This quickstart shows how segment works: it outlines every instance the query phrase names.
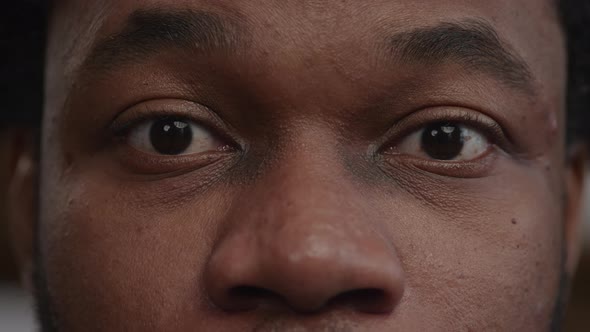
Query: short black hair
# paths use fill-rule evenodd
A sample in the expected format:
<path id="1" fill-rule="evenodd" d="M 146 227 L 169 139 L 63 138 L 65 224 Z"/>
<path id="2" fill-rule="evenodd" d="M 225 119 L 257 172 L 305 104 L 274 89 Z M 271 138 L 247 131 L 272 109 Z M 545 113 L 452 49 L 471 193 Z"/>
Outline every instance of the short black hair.
<path id="1" fill-rule="evenodd" d="M 590 1 L 586 0 L 558 0 L 558 6 L 564 32 L 566 38 L 568 59 L 567 78 L 567 133 L 569 142 L 580 140 L 590 143 Z"/>
<path id="2" fill-rule="evenodd" d="M 19 125 L 37 125 L 40 121 L 43 104 L 43 80 L 46 37 L 46 25 L 47 11 L 45 6 L 41 5 L 40 1 L 20 0 L 6 3 L 0 16 L 0 78 L 0 97 L 3 102 L 0 111 L 0 127 Z"/>
<path id="3" fill-rule="evenodd" d="M 38 126 L 42 115 L 43 101 L 43 79 L 46 37 L 46 26 L 51 0 L 21 0 L 17 2 L 10 2 L 1 15 L 3 22 L 0 26 L 0 75 L 4 78 L 0 82 L 0 89 L 5 109 L 0 110 L 0 125 L 19 122 Z M 590 143 L 590 0 L 551 0 L 556 2 L 566 40 L 568 57 L 566 106 L 567 114 L 567 139 L 569 143 L 582 141 Z"/>

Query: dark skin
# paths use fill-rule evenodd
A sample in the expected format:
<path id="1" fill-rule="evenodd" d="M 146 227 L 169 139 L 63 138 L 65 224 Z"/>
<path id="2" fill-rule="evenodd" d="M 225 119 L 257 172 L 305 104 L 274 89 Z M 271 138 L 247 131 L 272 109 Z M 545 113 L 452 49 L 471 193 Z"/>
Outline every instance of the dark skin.
<path id="1" fill-rule="evenodd" d="M 52 324 L 60 331 L 499 331 L 547 331 L 555 320 L 563 279 L 575 271 L 583 163 L 580 150 L 567 150 L 564 141 L 565 56 L 563 35 L 550 1 L 327 1 L 117 1 L 57 1 L 50 23 L 45 114 L 39 167 L 31 159 L 31 151 L 22 147 L 13 182 L 15 236 L 25 281 L 38 271 L 37 288 L 47 331 Z M 38 228 L 33 194 L 36 170 L 39 175 Z M 35 232 L 38 236 L 36 265 L 34 252 Z"/>

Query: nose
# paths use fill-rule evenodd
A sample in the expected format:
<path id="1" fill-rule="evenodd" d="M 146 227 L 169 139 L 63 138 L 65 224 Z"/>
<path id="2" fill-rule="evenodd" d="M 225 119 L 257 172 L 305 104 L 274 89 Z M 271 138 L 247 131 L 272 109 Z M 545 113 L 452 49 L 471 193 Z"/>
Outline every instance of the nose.
<path id="1" fill-rule="evenodd" d="M 392 311 L 403 294 L 403 277 L 397 261 L 390 253 L 391 249 L 368 239 L 354 239 L 342 234 L 342 230 L 317 227 L 311 233 L 289 233 L 289 238 L 275 238 L 272 244 L 246 235 L 226 239 L 221 247 L 217 249 L 209 264 L 208 273 L 208 289 L 212 300 L 219 307 L 229 311 L 240 310 L 250 310 L 259 308 L 274 309 L 278 307 L 287 307 L 295 312 L 308 313 L 318 312 L 338 306 L 346 306 L 365 313 L 387 313 Z"/>
<path id="2" fill-rule="evenodd" d="M 316 313 L 339 307 L 347 307 L 359 312 L 381 314 L 392 312 L 402 297 L 404 290 L 404 280 L 403 271 L 393 245 L 375 228 L 376 224 L 364 207 L 362 196 L 341 185 L 302 177 L 288 178 L 283 175 L 280 180 L 272 181 L 275 189 L 256 190 L 241 197 L 247 197 L 230 213 L 232 222 L 223 236 L 217 241 L 206 268 L 205 283 L 211 300 L 218 308 L 228 311 L 263 310 L 287 310 L 303 313 Z"/>

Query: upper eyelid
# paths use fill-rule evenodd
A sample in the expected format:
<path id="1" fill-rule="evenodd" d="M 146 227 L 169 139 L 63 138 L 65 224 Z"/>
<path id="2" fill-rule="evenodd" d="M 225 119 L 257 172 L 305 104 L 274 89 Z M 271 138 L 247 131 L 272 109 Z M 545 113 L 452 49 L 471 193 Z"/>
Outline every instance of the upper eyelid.
<path id="1" fill-rule="evenodd" d="M 417 153 L 406 152 L 402 150 L 398 150 L 397 147 L 391 147 L 396 149 L 393 152 L 394 155 L 403 155 L 411 158 L 415 158 L 428 160 L 432 162 L 438 162 L 447 164 L 452 163 L 461 163 L 472 162 L 479 159 L 490 151 L 494 144 L 486 138 L 484 134 L 478 133 L 482 135 L 486 143 L 485 149 L 482 149 L 481 152 L 472 158 L 459 158 L 462 156 L 464 157 L 464 150 L 467 146 L 468 142 L 465 142 L 461 151 L 457 156 L 457 158 L 447 160 L 439 159 L 434 158 L 430 156 L 420 147 L 420 151 L 413 151 Z M 426 128 L 422 128 L 405 137 L 404 140 L 412 138 L 419 139 L 417 140 L 421 141 L 422 135 L 421 134 L 425 132 Z M 463 125 L 459 125 L 465 129 L 473 131 L 473 129 L 468 126 Z M 420 145 L 421 142 L 417 144 Z"/>
<path id="2" fill-rule="evenodd" d="M 203 126 L 207 127 L 207 122 L 210 122 L 201 117 L 195 115 L 194 112 L 172 109 L 175 107 L 157 107 L 141 106 L 145 110 L 138 111 L 133 107 L 126 111 L 120 113 L 110 124 L 110 129 L 115 132 L 122 132 L 130 128 L 152 120 L 155 120 L 167 117 L 181 117 Z"/>
<path id="3" fill-rule="evenodd" d="M 462 124 L 479 131 L 490 140 L 491 143 L 497 145 L 502 149 L 512 153 L 515 149 L 513 143 L 503 127 L 496 121 L 489 116 L 480 112 L 459 107 L 434 107 L 414 112 L 403 118 L 394 124 L 385 135 L 386 139 L 380 145 L 380 151 L 386 150 L 393 146 L 402 139 L 422 129 L 431 122 L 448 121 Z"/>
<path id="4" fill-rule="evenodd" d="M 209 107 L 192 101 L 182 100 L 163 100 L 151 100 L 136 104 L 123 111 L 118 113 L 116 117 L 109 123 L 108 129 L 113 137 L 121 137 L 127 135 L 131 129 L 148 121 L 169 116 L 180 117 L 192 122 L 202 127 L 217 137 L 226 141 L 230 145 L 241 150 L 245 147 L 245 143 L 240 137 L 235 134 L 235 130 L 220 118 Z"/>
<path id="5" fill-rule="evenodd" d="M 164 119 L 168 117 L 174 117 L 171 115 L 160 115 L 156 114 L 147 115 L 143 115 L 138 117 L 134 119 L 130 119 L 121 123 L 117 123 L 111 127 L 113 132 L 118 136 L 123 135 L 127 135 L 132 130 L 158 120 Z M 179 118 L 191 123 L 199 126 L 206 130 L 210 130 L 208 126 L 203 124 L 199 121 L 196 121 L 184 116 L 174 116 L 175 117 Z"/>

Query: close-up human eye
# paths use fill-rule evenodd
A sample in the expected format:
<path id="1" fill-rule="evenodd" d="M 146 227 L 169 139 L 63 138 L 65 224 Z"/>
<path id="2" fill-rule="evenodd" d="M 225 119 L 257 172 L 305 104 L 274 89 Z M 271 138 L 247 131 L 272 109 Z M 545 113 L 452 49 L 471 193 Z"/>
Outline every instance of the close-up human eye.
<path id="1" fill-rule="evenodd" d="M 217 138 L 208 128 L 191 120 L 182 117 L 172 116 L 167 116 L 139 122 L 139 124 L 129 129 L 127 136 L 127 143 L 132 147 L 142 152 L 153 154 L 169 156 L 186 155 L 204 153 L 214 151 L 218 151 L 224 147 L 223 142 Z"/>
<path id="2" fill-rule="evenodd" d="M 487 137 L 481 131 L 470 126 L 459 122 L 447 121 L 440 121 L 431 123 L 425 126 L 405 137 L 397 144 L 390 149 L 392 153 L 402 154 L 431 160 L 460 162 L 461 161 L 472 161 L 486 154 L 490 149 L 492 145 Z"/>

